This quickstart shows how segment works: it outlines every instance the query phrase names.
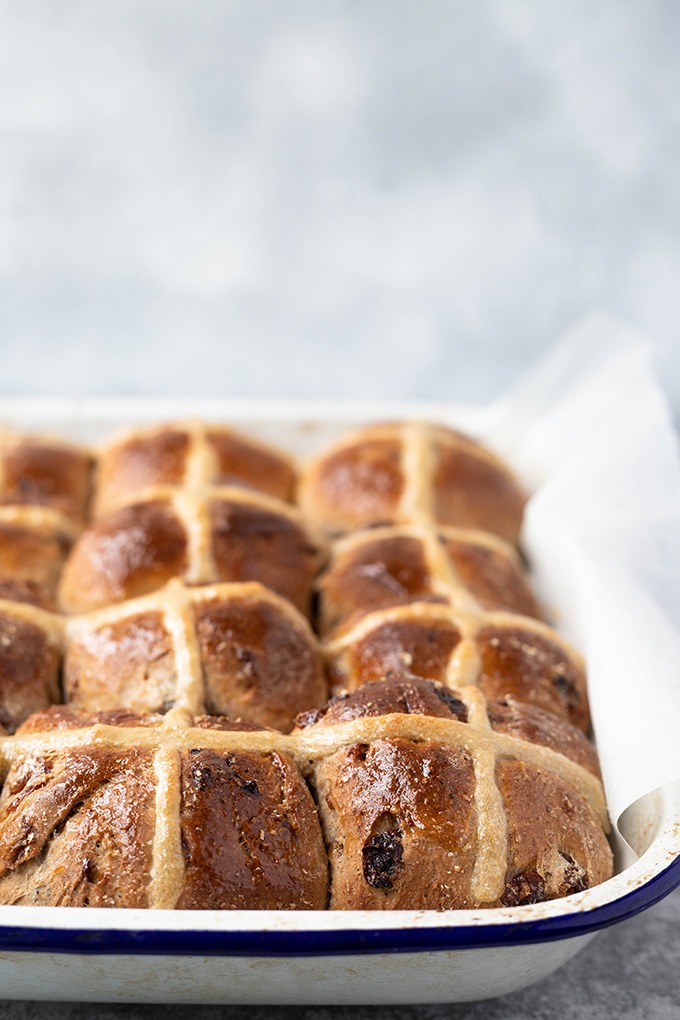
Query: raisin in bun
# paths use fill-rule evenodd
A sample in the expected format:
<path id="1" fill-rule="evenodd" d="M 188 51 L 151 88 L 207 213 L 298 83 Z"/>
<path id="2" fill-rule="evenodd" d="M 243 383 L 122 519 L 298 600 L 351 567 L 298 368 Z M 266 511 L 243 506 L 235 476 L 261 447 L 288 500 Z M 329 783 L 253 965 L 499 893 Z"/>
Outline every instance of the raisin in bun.
<path id="1" fill-rule="evenodd" d="M 319 807 L 331 864 L 331 907 L 337 909 L 453 909 L 518 905 L 568 895 L 605 880 L 612 874 L 612 857 L 605 833 L 607 818 L 594 750 L 580 731 L 536 708 L 505 699 L 488 701 L 476 687 L 455 692 L 432 682 L 413 678 L 372 684 L 333 700 L 326 710 L 301 718 L 300 729 L 311 745 L 322 733 L 330 752 L 312 762 L 309 775 Z"/>

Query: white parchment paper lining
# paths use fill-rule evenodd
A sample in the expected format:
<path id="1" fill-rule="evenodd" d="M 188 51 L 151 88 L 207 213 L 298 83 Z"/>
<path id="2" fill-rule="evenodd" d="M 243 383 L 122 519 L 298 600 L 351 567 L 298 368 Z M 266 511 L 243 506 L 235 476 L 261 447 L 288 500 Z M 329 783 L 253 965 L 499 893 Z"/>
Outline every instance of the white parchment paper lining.
<path id="1" fill-rule="evenodd" d="M 588 318 L 568 336 L 494 408 L 486 438 L 514 466 L 533 493 L 527 508 L 523 537 L 538 592 L 548 607 L 559 606 L 553 622 L 586 656 L 591 707 L 611 818 L 626 836 L 624 812 L 636 799 L 666 783 L 680 781 L 680 464 L 677 440 L 669 410 L 652 368 L 649 347 L 644 339 L 608 316 L 599 313 Z"/>

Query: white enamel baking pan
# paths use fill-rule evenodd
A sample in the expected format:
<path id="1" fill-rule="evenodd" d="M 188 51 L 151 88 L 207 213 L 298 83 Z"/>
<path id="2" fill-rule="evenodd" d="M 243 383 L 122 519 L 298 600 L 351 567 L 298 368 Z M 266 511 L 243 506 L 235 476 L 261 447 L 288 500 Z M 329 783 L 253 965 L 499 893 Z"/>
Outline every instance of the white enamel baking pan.
<path id="1" fill-rule="evenodd" d="M 680 884 L 680 783 L 650 793 L 628 811 L 630 848 L 619 839 L 615 846 L 617 873 L 612 879 L 592 889 L 548 903 L 482 911 L 314 912 L 173 911 L 66 908 L 0 907 L 0 986 L 3 998 L 95 1001 L 252 1004 L 369 1004 L 451 1002 L 490 998 L 519 989 L 551 973 L 590 941 L 600 929 L 625 920 L 652 905 Z M 49 432 L 89 442 L 131 424 L 193 417 L 232 423 L 302 455 L 313 451 L 356 423 L 388 418 L 420 417 L 478 430 L 487 412 L 479 409 L 399 405 L 363 407 L 154 400 L 58 401 L 12 399 L 0 402 L 0 427 Z"/>

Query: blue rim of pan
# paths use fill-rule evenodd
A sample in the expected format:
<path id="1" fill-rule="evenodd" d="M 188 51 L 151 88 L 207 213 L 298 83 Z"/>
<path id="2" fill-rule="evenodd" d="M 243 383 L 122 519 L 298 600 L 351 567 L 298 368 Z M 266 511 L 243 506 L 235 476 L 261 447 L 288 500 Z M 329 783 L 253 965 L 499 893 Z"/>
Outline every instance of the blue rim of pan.
<path id="1" fill-rule="evenodd" d="M 0 950 L 7 952 L 43 952 L 67 954 L 256 957 L 292 957 L 390 953 L 410 953 L 514 946 L 584 936 L 632 917 L 656 903 L 680 885 L 680 859 L 679 855 L 663 870 L 638 887 L 610 902 L 591 909 L 542 919 L 495 924 L 456 925 L 428 928 L 359 929 L 286 931 L 132 930 L 21 927 L 6 925 L 0 927 Z"/>

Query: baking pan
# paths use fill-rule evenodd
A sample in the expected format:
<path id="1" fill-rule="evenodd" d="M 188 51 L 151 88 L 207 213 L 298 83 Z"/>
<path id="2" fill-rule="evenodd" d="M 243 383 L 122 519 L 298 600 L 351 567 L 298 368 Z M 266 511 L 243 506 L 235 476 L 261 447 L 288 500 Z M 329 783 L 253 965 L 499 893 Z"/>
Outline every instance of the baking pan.
<path id="1" fill-rule="evenodd" d="M 199 1003 L 412 1003 L 468 1001 L 506 994 L 544 977 L 574 955 L 603 928 L 634 916 L 680 885 L 680 783 L 671 783 L 639 799 L 627 812 L 627 844 L 615 836 L 616 874 L 612 879 L 582 893 L 541 904 L 480 911 L 311 912 L 107 910 L 82 908 L 0 907 L 0 986 L 4 998 L 95 1001 Z M 347 406 L 190 401 L 118 400 L 76 401 L 12 399 L 0 403 L 0 425 L 22 431 L 48 432 L 82 441 L 96 441 L 122 426 L 192 417 L 231 423 L 302 456 L 324 445 L 352 425 L 384 418 L 423 418 L 485 433 L 494 410 L 430 405 Z"/>

